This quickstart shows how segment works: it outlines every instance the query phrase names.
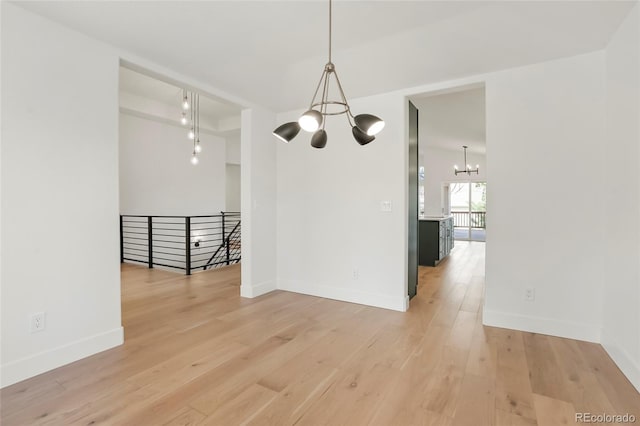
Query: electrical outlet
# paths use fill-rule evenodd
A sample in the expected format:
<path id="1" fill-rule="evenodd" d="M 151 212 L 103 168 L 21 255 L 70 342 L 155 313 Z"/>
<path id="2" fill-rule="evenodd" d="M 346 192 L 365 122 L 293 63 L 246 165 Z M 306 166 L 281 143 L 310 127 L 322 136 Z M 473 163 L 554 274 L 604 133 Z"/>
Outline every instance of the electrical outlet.
<path id="1" fill-rule="evenodd" d="M 531 302 L 535 300 L 535 289 L 533 288 L 526 288 L 525 291 L 525 300 Z"/>
<path id="2" fill-rule="evenodd" d="M 352 272 L 352 276 L 353 280 L 358 280 L 359 278 L 359 270 L 356 268 L 354 268 Z"/>
<path id="3" fill-rule="evenodd" d="M 45 322 L 45 313 L 43 312 L 38 312 L 40 313 L 35 313 L 30 316 L 30 333 L 34 333 L 39 332 L 44 330 L 46 325 Z"/>

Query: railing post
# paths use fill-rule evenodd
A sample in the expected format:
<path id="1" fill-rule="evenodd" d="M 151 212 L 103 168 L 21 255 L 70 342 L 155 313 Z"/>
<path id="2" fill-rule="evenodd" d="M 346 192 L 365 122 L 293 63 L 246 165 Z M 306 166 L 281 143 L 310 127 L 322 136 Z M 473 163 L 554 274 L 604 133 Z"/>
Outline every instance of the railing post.
<path id="1" fill-rule="evenodd" d="M 153 235 L 152 216 L 148 216 L 147 218 L 148 236 L 148 268 L 153 268 Z"/>
<path id="2" fill-rule="evenodd" d="M 225 244 L 226 248 L 226 264 L 229 265 L 229 241 L 226 235 L 226 229 L 225 212 L 221 210 L 222 222 L 222 243 Z"/>
<path id="3" fill-rule="evenodd" d="M 185 258 L 186 256 L 185 263 L 185 267 L 186 275 L 191 275 L 191 243 L 190 239 L 191 231 L 191 217 L 185 217 Z"/>
<path id="4" fill-rule="evenodd" d="M 123 239 L 124 235 L 123 230 L 123 217 L 124 216 L 120 215 L 120 262 L 124 264 L 124 244 Z"/>
<path id="5" fill-rule="evenodd" d="M 230 265 L 230 234 L 226 239 L 226 265 Z"/>
<path id="6" fill-rule="evenodd" d="M 225 226 L 225 212 L 221 212 L 222 222 L 222 243 L 224 243 L 226 238 L 225 235 L 226 231 Z"/>

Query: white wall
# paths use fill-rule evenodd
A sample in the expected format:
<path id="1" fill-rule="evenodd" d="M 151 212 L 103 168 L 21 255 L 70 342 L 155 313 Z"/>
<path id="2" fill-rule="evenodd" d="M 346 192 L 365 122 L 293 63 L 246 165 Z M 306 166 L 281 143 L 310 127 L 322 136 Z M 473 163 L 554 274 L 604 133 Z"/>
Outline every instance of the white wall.
<path id="1" fill-rule="evenodd" d="M 602 198 L 604 189 L 602 160 L 604 156 L 604 53 L 597 52 L 496 73 L 489 76 L 486 85 L 487 107 L 487 197 L 489 214 L 487 219 L 486 286 L 484 313 L 484 324 L 599 342 L 602 317 L 603 246 L 605 230 L 617 225 L 605 219 Z M 535 302 L 528 302 L 524 299 L 525 288 L 535 288 Z"/>
<path id="2" fill-rule="evenodd" d="M 239 131 L 237 136 L 233 135 L 225 138 L 226 140 L 226 164 L 233 164 L 237 165 L 241 164 L 241 144 Z"/>
<path id="3" fill-rule="evenodd" d="M 233 133 L 226 137 L 226 211 L 241 211 L 241 147 L 240 132 L 237 132 L 237 134 Z"/>
<path id="4" fill-rule="evenodd" d="M 241 166 L 236 164 L 226 164 L 226 190 L 225 211 L 232 212 L 239 212 L 241 208 Z"/>
<path id="5" fill-rule="evenodd" d="M 200 163 L 194 167 L 190 162 L 194 144 L 187 139 L 185 128 L 121 113 L 120 118 L 119 142 L 120 146 L 120 213 L 125 214 L 156 215 L 194 215 L 217 214 L 225 209 L 226 172 L 225 167 L 225 139 L 206 133 L 201 133 L 200 138 L 202 151 L 199 155 Z"/>
<path id="6" fill-rule="evenodd" d="M 241 147 L 242 152 L 241 183 L 242 257 L 241 271 L 242 277 L 240 292 L 242 297 L 255 297 L 276 289 L 276 260 L 277 256 L 276 241 L 277 232 L 276 217 L 276 148 L 271 133 L 275 126 L 275 114 L 269 111 L 257 108 L 243 110 L 241 117 L 242 138 Z"/>
<path id="7" fill-rule="evenodd" d="M 118 55 L 112 49 L 6 2 L 2 2 L 2 145 L 1 149 L 2 255 L 1 288 L 2 310 L 1 384 L 5 386 L 122 343 L 123 336 L 120 318 L 120 289 L 118 223 Z M 46 312 L 46 330 L 33 334 L 29 333 L 29 316 L 35 312 Z"/>
<path id="8" fill-rule="evenodd" d="M 468 162 L 473 167 L 479 164 L 480 168 L 479 174 L 472 174 L 471 176 L 464 174 L 455 175 L 453 167 L 456 163 L 460 168 L 464 168 L 463 153 L 462 147 L 458 150 L 452 150 L 435 147 L 421 147 L 421 157 L 423 159 L 420 165 L 424 166 L 425 174 L 424 186 L 425 204 L 425 215 L 430 216 L 435 216 L 442 215 L 444 207 L 442 196 L 442 187 L 444 183 L 453 182 L 482 182 L 486 181 L 486 157 L 484 154 L 468 152 L 467 156 Z"/>
<path id="9" fill-rule="evenodd" d="M 374 141 L 364 147 L 356 144 L 345 116 L 330 117 L 326 124 L 328 139 L 326 148 L 318 150 L 309 146 L 310 134 L 303 131 L 287 145 L 274 138 L 269 141 L 278 147 L 278 288 L 308 294 L 405 311 L 407 304 L 406 273 L 406 181 L 407 153 L 405 136 L 406 128 L 404 112 L 406 104 L 402 95 L 394 93 L 359 99 L 349 99 L 353 113 L 368 112 L 382 117 L 388 123 Z M 278 123 L 296 120 L 302 110 L 278 115 Z M 392 201 L 392 212 L 382 212 L 379 205 L 383 201 Z M 359 277 L 354 280 L 354 269 Z"/>
<path id="10" fill-rule="evenodd" d="M 602 341 L 604 347 L 635 386 L 640 391 L 640 222 L 640 171 L 638 167 L 640 156 L 640 7 L 636 5 L 612 39 L 606 50 L 607 124 L 605 159 L 605 204 L 606 219 L 604 261 L 605 266 L 604 283 L 604 311 Z"/>

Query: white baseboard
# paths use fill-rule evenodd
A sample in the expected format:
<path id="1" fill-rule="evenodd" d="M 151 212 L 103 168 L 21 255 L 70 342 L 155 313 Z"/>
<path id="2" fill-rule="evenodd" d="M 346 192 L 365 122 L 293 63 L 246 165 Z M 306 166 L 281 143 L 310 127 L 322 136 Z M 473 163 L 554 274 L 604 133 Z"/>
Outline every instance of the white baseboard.
<path id="1" fill-rule="evenodd" d="M 248 298 L 254 298 L 270 292 L 276 290 L 277 288 L 275 281 L 270 280 L 252 286 L 248 285 L 241 285 L 240 289 L 240 293 L 241 297 Z"/>
<path id="2" fill-rule="evenodd" d="M 603 330 L 602 333 L 602 346 L 612 359 L 614 362 L 636 389 L 640 393 L 640 364 L 636 361 L 633 358 L 610 334 Z"/>
<path id="3" fill-rule="evenodd" d="M 601 336 L 599 327 L 578 323 L 569 322 L 539 317 L 535 317 L 494 311 L 483 309 L 483 324 L 489 326 L 530 332 L 597 343 L 600 343 Z"/>
<path id="4" fill-rule="evenodd" d="M 371 293 L 349 288 L 314 285 L 302 282 L 282 281 L 278 283 L 278 289 L 288 291 L 315 296 L 336 300 L 399 311 L 404 312 L 407 310 L 409 305 L 408 296 L 395 298 L 375 293 Z"/>
<path id="5" fill-rule="evenodd" d="M 7 363 L 0 366 L 0 387 L 5 387 L 92 355 L 122 344 L 124 340 L 123 327 L 118 328 L 79 340 L 70 343 L 53 349 L 48 350 Z"/>

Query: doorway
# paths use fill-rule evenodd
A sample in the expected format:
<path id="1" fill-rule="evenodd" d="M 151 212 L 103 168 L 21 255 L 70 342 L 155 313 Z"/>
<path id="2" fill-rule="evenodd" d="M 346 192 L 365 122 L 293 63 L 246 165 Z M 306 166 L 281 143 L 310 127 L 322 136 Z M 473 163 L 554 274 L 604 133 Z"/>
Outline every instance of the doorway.
<path id="1" fill-rule="evenodd" d="M 468 241 L 456 246 L 458 252 L 464 252 L 468 249 L 484 251 L 486 228 L 486 149 L 485 90 L 483 82 L 469 85 L 436 90 L 409 96 L 407 112 L 408 180 L 408 223 L 409 261 L 407 277 L 409 284 L 409 294 L 413 296 L 411 284 L 415 278 L 412 258 L 414 223 L 416 215 L 419 223 L 418 254 L 429 253 L 434 255 L 424 255 L 431 260 L 420 263 L 417 287 L 428 281 L 425 274 L 431 267 L 441 271 L 449 255 L 457 252 L 449 248 L 453 246 L 453 235 L 450 242 L 447 236 L 457 231 L 456 239 Z M 455 173 L 462 158 L 470 164 L 478 165 L 475 171 Z M 439 224 L 438 232 L 422 232 L 422 228 L 429 229 L 432 223 Z M 458 203 L 454 196 L 460 197 L 461 192 L 465 194 L 463 203 Z M 417 138 L 417 163 L 416 168 L 414 143 Z M 464 147 L 470 147 L 468 157 L 464 157 Z M 458 225 L 454 232 L 453 221 L 458 218 Z M 466 227 L 462 227 L 462 220 L 466 220 Z"/>
<path id="2" fill-rule="evenodd" d="M 455 240 L 476 241 L 486 242 L 486 192 L 487 186 L 486 182 L 454 182 L 447 185 L 449 189 L 449 208 L 454 221 L 454 236 Z"/>
<path id="3" fill-rule="evenodd" d="M 143 299 L 153 306 L 157 294 L 140 285 L 134 276 L 151 276 L 159 281 L 175 279 L 182 284 L 181 275 L 191 275 L 240 262 L 242 226 L 240 216 L 241 106 L 124 61 L 119 68 L 118 163 L 120 223 L 121 299 L 122 323 L 129 339 L 132 320 L 131 305 Z M 231 266 L 238 274 L 240 267 Z"/>

